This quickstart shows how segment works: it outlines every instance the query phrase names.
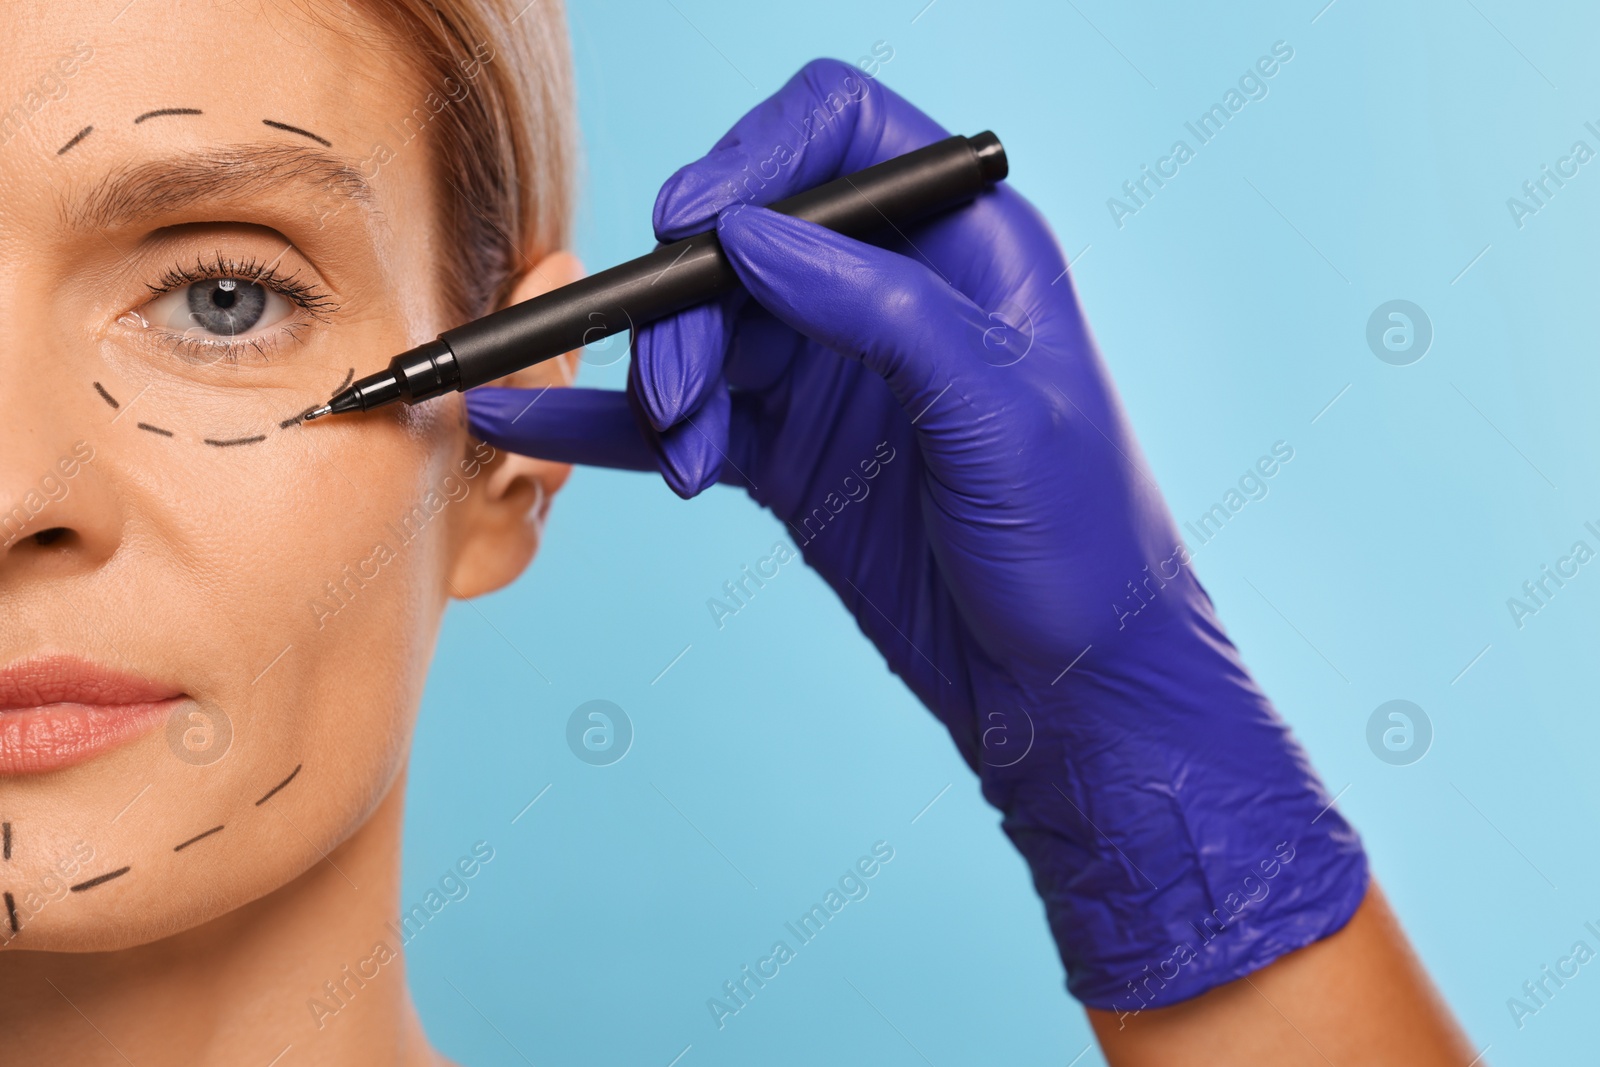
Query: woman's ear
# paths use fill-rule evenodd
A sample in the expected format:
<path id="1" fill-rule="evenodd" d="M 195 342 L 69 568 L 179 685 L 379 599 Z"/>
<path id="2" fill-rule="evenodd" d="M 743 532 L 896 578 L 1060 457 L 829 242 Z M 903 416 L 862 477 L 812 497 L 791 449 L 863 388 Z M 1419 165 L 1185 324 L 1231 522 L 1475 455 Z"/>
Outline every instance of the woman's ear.
<path id="1" fill-rule="evenodd" d="M 508 585 L 523 572 L 537 551 L 550 502 L 569 476 L 571 466 L 512 454 L 469 439 L 463 470 L 478 462 L 482 465 L 461 508 L 450 578 L 451 593 L 462 600 L 483 595 Z M 583 277 L 583 268 L 574 255 L 560 250 L 545 257 L 520 278 L 506 303 L 520 303 Z M 578 357 L 575 350 L 512 375 L 491 384 L 518 388 L 569 387 L 575 377 Z"/>

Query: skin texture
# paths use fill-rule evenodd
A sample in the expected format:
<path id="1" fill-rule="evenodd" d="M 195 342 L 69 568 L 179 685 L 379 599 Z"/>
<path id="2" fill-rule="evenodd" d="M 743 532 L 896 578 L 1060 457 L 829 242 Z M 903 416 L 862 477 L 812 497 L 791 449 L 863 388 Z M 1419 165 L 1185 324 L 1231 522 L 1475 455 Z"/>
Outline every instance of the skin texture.
<path id="1" fill-rule="evenodd" d="M 71 654 L 181 690 L 210 727 L 232 726 L 226 755 L 205 765 L 179 756 L 160 727 L 91 760 L 43 774 L 0 777 L 0 811 L 13 828 L 13 848 L 0 877 L 28 914 L 0 957 L 0 1024 L 7 1063 L 266 1063 L 292 1043 L 294 1063 L 435 1063 L 411 1006 L 398 957 L 318 1028 L 306 1001 L 372 951 L 397 913 L 403 783 L 412 727 L 441 614 L 449 598 L 478 596 L 514 580 L 536 551 L 540 521 L 568 468 L 494 452 L 469 440 L 460 398 L 305 426 L 280 423 L 445 327 L 435 265 L 444 260 L 425 139 L 400 147 L 384 125 L 422 96 L 409 73 L 285 7 L 166 1 L 159 12 L 77 1 L 0 5 L 0 26 L 14 57 L 0 66 L 0 100 L 38 103 L 0 152 L 0 498 L 9 509 L 82 440 L 94 455 L 0 559 L 0 667 L 48 652 Z M 326 295 L 315 316 L 297 308 L 228 356 L 153 324 L 152 291 L 168 272 L 216 259 L 267 264 Z M 195 203 L 153 197 L 148 186 L 112 196 L 107 179 L 216 152 L 265 153 L 281 170 L 262 188 L 234 188 L 248 161 L 211 176 Z M 346 185 L 308 180 L 310 151 L 357 169 L 379 139 L 396 150 L 358 201 Z M 521 300 L 578 275 L 576 260 L 558 253 L 531 269 L 513 298 Z M 393 551 L 376 576 L 335 602 L 325 587 L 373 556 L 380 541 Z M 64 884 L 128 865 L 129 873 L 89 892 L 64 893 Z M 523 384 L 559 383 L 571 368 L 555 361 Z M 132 122 L 145 111 L 177 106 L 204 112 Z M 333 146 L 262 124 L 265 118 L 311 130 Z M 176 853 L 173 846 L 219 823 L 224 829 Z M 296 777 L 264 804 L 255 802 L 298 766 Z M 260 435 L 266 440 L 228 448 L 205 444 Z M 71 75 L 59 76 L 58 59 L 77 54 Z M 57 154 L 81 128 L 94 132 Z"/>

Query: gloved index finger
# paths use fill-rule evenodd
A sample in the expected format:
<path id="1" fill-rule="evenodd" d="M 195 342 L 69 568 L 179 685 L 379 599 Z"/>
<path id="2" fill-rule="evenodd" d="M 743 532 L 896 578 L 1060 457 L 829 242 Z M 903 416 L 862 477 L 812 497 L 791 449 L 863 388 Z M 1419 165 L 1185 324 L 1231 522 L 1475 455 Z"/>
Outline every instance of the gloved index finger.
<path id="1" fill-rule="evenodd" d="M 638 471 L 656 471 L 657 459 L 639 426 L 625 392 L 575 387 L 547 387 L 540 389 L 520 389 L 485 386 L 465 393 L 471 431 L 477 438 L 507 451 L 553 461 Z"/>
<path id="2" fill-rule="evenodd" d="M 816 59 L 806 65 L 773 95 L 745 114 L 706 156 L 679 169 L 660 189 L 653 213 L 654 232 L 661 241 L 678 239 L 710 228 L 719 212 L 737 202 L 763 206 L 949 136 L 941 126 L 861 69 L 836 59 Z"/>

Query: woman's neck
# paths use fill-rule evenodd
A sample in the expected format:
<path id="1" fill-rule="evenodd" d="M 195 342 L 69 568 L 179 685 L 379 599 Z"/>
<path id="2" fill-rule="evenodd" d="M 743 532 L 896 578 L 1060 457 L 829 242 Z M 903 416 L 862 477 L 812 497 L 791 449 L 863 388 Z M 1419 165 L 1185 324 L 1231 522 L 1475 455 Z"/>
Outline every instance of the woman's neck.
<path id="1" fill-rule="evenodd" d="M 0 960 L 0 1027 L 9 1063 L 129 1064 L 166 1063 L 316 1067 L 375 1064 L 431 1067 L 442 1062 L 426 1041 L 409 994 L 400 939 L 391 928 L 398 906 L 404 779 L 400 777 L 365 825 L 310 870 L 272 893 L 201 926 L 135 948 L 103 953 L 8 952 Z"/>

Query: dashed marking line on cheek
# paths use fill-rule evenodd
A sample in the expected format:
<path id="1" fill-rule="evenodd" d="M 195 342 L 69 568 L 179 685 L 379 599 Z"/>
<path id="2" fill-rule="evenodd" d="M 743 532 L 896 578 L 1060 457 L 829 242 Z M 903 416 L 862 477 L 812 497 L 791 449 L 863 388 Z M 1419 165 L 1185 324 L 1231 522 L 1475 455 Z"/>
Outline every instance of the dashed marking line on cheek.
<path id="1" fill-rule="evenodd" d="M 142 422 L 136 424 L 139 429 L 154 433 L 164 437 L 170 438 L 174 436 L 174 432 Z"/>
<path id="2" fill-rule="evenodd" d="M 11 857 L 12 847 L 12 830 L 11 823 L 8 821 L 0 824 L 0 852 L 3 852 L 3 859 L 8 861 Z"/>
<path id="3" fill-rule="evenodd" d="M 133 124 L 137 125 L 153 118 L 169 116 L 196 116 L 204 113 L 199 109 L 193 108 L 164 108 L 143 113 L 133 119 Z"/>
<path id="4" fill-rule="evenodd" d="M 290 783 L 298 774 L 302 768 L 303 764 L 298 764 L 284 780 L 280 782 L 259 799 L 255 802 L 255 806 L 260 806 Z"/>
<path id="5" fill-rule="evenodd" d="M 126 874 L 132 869 L 129 865 L 95 877 L 69 887 L 71 892 L 82 892 L 96 887 Z"/>
<path id="6" fill-rule="evenodd" d="M 61 156 L 84 140 L 94 129 L 93 125 L 84 127 L 56 152 L 57 156 Z"/>
<path id="7" fill-rule="evenodd" d="M 259 443 L 266 440 L 266 435 L 257 435 L 235 439 L 222 440 L 207 438 L 203 439 L 205 444 L 215 447 L 224 448 Z"/>
<path id="8" fill-rule="evenodd" d="M 119 402 L 111 396 L 101 383 L 95 381 L 93 384 L 96 391 L 113 409 L 117 409 L 121 406 Z"/>
<path id="9" fill-rule="evenodd" d="M 15 906 L 15 901 L 12 893 L 8 891 L 3 894 L 8 916 L 10 930 L 12 934 L 17 934 L 20 930 L 19 922 Z"/>
<path id="10" fill-rule="evenodd" d="M 173 852 L 178 852 L 203 839 L 219 832 L 224 829 L 224 825 L 219 825 L 204 831 L 173 847 Z"/>
<path id="11" fill-rule="evenodd" d="M 269 127 L 302 136 L 310 139 L 326 147 L 332 148 L 332 143 L 326 139 L 308 130 L 288 124 L 268 119 L 262 119 L 263 124 Z"/>

